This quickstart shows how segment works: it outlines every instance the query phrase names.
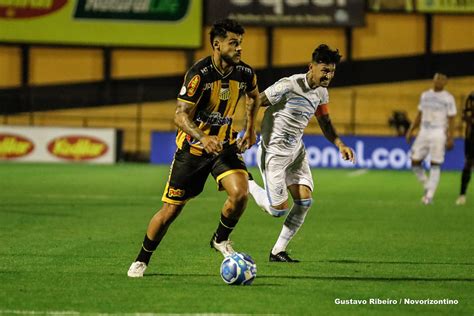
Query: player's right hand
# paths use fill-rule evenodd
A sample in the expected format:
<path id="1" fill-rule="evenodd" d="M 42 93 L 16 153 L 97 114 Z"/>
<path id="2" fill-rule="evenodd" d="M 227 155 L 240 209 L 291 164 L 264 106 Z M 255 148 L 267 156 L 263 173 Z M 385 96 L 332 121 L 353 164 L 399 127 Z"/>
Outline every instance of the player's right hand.
<path id="1" fill-rule="evenodd" d="M 222 144 L 218 138 L 217 136 L 212 136 L 206 135 L 201 138 L 200 142 L 202 143 L 204 150 L 208 153 L 219 153 L 223 148 Z"/>

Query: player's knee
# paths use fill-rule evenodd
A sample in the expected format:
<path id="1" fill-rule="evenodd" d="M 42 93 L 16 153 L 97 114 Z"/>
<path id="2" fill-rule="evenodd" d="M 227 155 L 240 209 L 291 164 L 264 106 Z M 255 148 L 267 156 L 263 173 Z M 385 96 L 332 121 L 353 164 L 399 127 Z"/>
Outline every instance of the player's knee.
<path id="1" fill-rule="evenodd" d="M 248 191 L 246 190 L 234 190 L 236 191 L 232 191 L 229 195 L 229 199 L 231 202 L 232 203 L 236 205 L 244 205 L 247 203 L 248 197 Z"/>

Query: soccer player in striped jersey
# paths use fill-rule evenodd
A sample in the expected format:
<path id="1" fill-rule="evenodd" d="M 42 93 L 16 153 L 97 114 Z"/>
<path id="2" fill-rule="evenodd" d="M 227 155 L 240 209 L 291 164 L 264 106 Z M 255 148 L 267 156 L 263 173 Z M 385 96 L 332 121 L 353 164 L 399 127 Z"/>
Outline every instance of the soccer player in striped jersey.
<path id="1" fill-rule="evenodd" d="M 269 260 L 273 262 L 298 262 L 289 256 L 286 250 L 287 246 L 302 225 L 306 215 L 312 203 L 313 180 L 302 138 L 304 130 L 309 123 L 311 118 L 315 115 L 326 138 L 337 146 L 342 155 L 343 159 L 354 162 L 354 154 L 351 148 L 345 145 L 338 136 L 330 119 L 328 111 L 329 105 L 329 96 L 327 88 L 335 73 L 336 67 L 341 57 L 337 50 L 332 50 L 327 45 L 322 44 L 315 49 L 312 55 L 312 59 L 307 73 L 297 74 L 279 80 L 260 94 L 262 105 L 267 107 L 263 118 L 261 131 L 262 135 L 258 148 L 257 160 L 264 183 L 264 188 L 260 187 L 250 176 L 249 181 L 249 190 L 258 205 L 269 214 L 278 217 L 288 214 L 286 218 L 279 236 L 269 256 Z M 293 199 L 293 204 L 291 208 L 288 201 L 288 189 Z"/>
<path id="2" fill-rule="evenodd" d="M 461 183 L 460 194 L 456 201 L 456 205 L 462 205 L 466 204 L 466 195 L 467 189 L 471 176 L 472 169 L 474 165 L 474 90 L 469 96 L 466 101 L 463 111 L 463 119 L 466 125 L 465 134 L 465 161 L 462 173 L 461 179 Z"/>
<path id="3" fill-rule="evenodd" d="M 253 69 L 241 60 L 242 43 L 244 31 L 243 27 L 233 20 L 225 19 L 214 24 L 210 33 L 210 39 L 213 50 L 212 55 L 198 61 L 186 73 L 183 85 L 179 93 L 174 121 L 178 128 L 176 140 L 177 148 L 171 168 L 168 181 L 162 199 L 163 205 L 150 221 L 140 252 L 128 271 L 128 277 L 142 277 L 151 257 L 173 221 L 181 212 L 188 200 L 201 193 L 210 173 L 214 177 L 220 190 L 225 190 L 228 196 L 221 211 L 219 224 L 210 242 L 211 247 L 219 251 L 226 257 L 234 252 L 229 236 L 245 209 L 248 197 L 248 175 L 241 153 L 256 142 L 255 125 L 255 116 L 260 105 L 256 76 Z M 254 105 L 247 108 L 246 119 L 248 123 L 243 138 L 237 142 L 237 133 L 233 128 L 233 117 L 237 106 L 245 106 L 246 96 L 255 101 Z"/>
<path id="4" fill-rule="evenodd" d="M 412 169 L 418 179 L 423 186 L 424 190 L 424 194 L 421 200 L 423 204 L 428 205 L 433 203 L 433 199 L 438 185 L 440 177 L 441 166 L 444 161 L 445 149 L 451 150 L 454 145 L 454 120 L 457 112 L 454 98 L 449 92 L 444 89 L 447 83 L 447 76 L 440 73 L 436 73 L 433 78 L 433 88 L 422 93 L 418 107 L 418 114 L 408 130 L 406 137 L 407 142 L 410 143 L 416 129 L 421 128 L 412 146 L 411 151 Z M 430 162 L 429 178 L 425 173 L 422 163 L 428 156 L 430 155 Z"/>

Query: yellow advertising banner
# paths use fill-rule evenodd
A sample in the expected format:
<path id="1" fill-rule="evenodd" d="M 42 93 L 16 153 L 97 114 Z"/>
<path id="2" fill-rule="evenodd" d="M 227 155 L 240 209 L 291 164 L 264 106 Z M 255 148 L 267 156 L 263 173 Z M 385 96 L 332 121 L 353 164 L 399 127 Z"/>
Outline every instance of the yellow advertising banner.
<path id="1" fill-rule="evenodd" d="M 416 0 L 416 7 L 418 12 L 427 13 L 458 13 L 465 14 L 474 13 L 474 0 L 466 0 L 462 1 L 454 0 Z"/>
<path id="2" fill-rule="evenodd" d="M 201 46 L 202 36 L 202 0 L 0 0 L 0 42 L 51 44 L 113 46 L 154 47 L 177 48 L 197 48 Z"/>

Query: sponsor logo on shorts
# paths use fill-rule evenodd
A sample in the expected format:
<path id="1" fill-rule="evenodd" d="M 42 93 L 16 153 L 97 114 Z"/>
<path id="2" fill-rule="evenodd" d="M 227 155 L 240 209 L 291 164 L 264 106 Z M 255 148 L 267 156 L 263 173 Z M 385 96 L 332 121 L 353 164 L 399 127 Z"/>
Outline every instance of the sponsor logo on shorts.
<path id="1" fill-rule="evenodd" d="M 180 91 L 180 95 L 185 95 L 187 90 L 185 89 L 187 88 L 183 85 Z"/>
<path id="2" fill-rule="evenodd" d="M 187 95 L 190 97 L 192 97 L 195 93 L 199 85 L 201 78 L 199 75 L 195 75 L 190 81 L 187 86 L 187 91 L 188 89 Z"/>
<path id="3" fill-rule="evenodd" d="M 19 158 L 27 155 L 33 151 L 34 147 L 34 143 L 30 140 L 24 137 L 18 135 L 10 134 L 0 134 L 0 159 L 8 159 Z"/>
<path id="4" fill-rule="evenodd" d="M 173 188 L 174 187 L 169 187 L 168 192 L 168 196 L 171 197 L 176 197 L 180 198 L 184 196 L 185 192 L 185 190 Z"/>
<path id="5" fill-rule="evenodd" d="M 54 12 L 59 10 L 67 4 L 68 0 L 0 0 L 0 18 L 15 19 L 25 19 L 32 18 L 40 16 L 52 14 Z"/>
<path id="6" fill-rule="evenodd" d="M 53 155 L 59 158 L 70 160 L 75 160 L 77 161 L 94 159 L 103 156 L 108 150 L 107 144 L 101 140 L 88 136 L 71 135 L 73 136 L 66 136 L 53 139 L 47 146 L 48 151 Z"/>

